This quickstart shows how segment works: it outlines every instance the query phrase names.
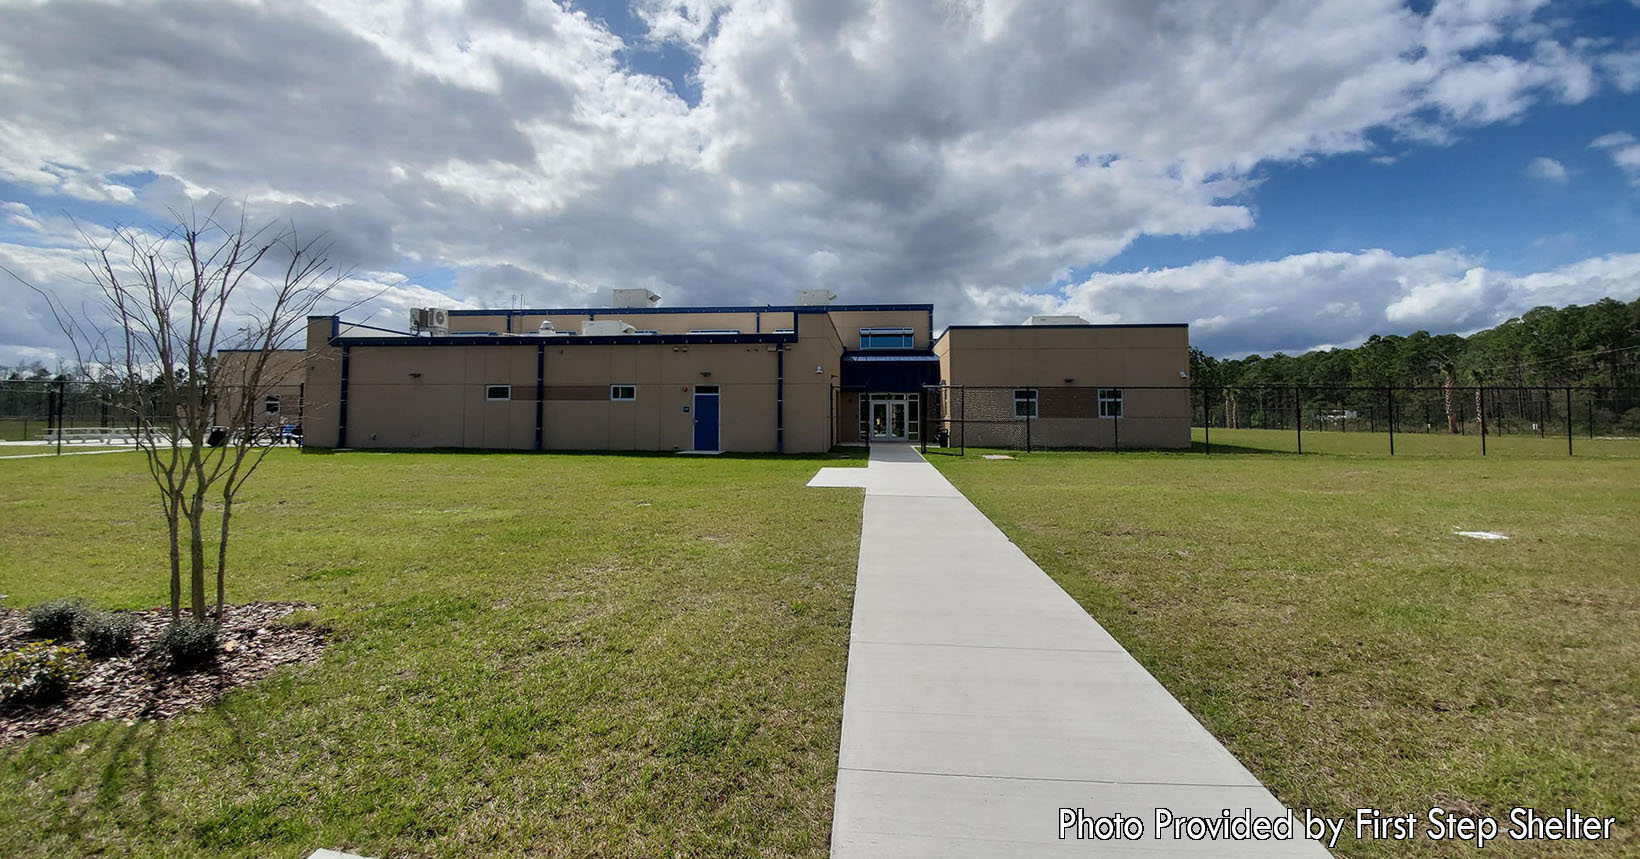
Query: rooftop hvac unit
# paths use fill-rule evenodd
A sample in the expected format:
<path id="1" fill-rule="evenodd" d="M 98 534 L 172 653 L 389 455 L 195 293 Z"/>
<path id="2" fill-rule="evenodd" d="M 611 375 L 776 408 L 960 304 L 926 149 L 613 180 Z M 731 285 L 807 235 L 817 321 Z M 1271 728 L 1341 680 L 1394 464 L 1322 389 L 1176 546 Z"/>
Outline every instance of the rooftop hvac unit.
<path id="1" fill-rule="evenodd" d="M 1035 326 L 1048 325 L 1053 326 L 1076 325 L 1089 325 L 1088 320 L 1076 315 L 1034 315 L 1025 320 L 1025 325 Z"/>
<path id="2" fill-rule="evenodd" d="M 801 306 L 821 306 L 828 305 L 838 296 L 825 289 L 806 289 L 797 291 L 797 303 Z"/>
<path id="3" fill-rule="evenodd" d="M 633 334 L 636 330 L 634 326 L 623 321 L 617 320 L 590 320 L 582 323 L 582 336 L 597 336 L 626 335 Z"/>
<path id="4" fill-rule="evenodd" d="M 413 308 L 411 312 L 411 329 L 416 332 L 426 332 L 436 335 L 444 335 L 448 333 L 449 327 L 449 311 L 441 308 Z"/>
<path id="5" fill-rule="evenodd" d="M 655 307 L 659 304 L 660 296 L 645 288 L 618 288 L 612 290 L 612 306 L 618 308 L 632 308 Z"/>

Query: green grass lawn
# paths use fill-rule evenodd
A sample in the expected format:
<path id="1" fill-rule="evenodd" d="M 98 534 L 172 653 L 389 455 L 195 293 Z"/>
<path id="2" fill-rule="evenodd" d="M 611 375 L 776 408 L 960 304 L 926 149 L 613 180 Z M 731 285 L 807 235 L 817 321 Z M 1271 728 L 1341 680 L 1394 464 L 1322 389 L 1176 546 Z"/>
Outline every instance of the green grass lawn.
<path id="1" fill-rule="evenodd" d="M 929 459 L 1122 643 L 1287 804 L 1344 816 L 1360 806 L 1421 815 L 1434 805 L 1506 818 L 1514 805 L 1618 817 L 1619 843 L 1492 842 L 1485 852 L 1506 855 L 1635 855 L 1640 845 L 1640 460 L 1563 456 L 1556 458 L 1448 458 L 1172 453 L 1033 453 L 1008 462 L 932 455 Z M 1353 841 L 1346 835 L 1337 852 L 1348 857 L 1405 855 L 1408 844 Z M 1453 535 L 1456 529 L 1502 531 L 1509 541 L 1481 542 Z M 1420 844 L 1418 855 L 1471 855 L 1473 847 Z"/>
<path id="2" fill-rule="evenodd" d="M 1294 430 L 1226 429 L 1192 429 L 1193 440 L 1200 450 L 1209 441 L 1214 452 L 1297 452 L 1299 436 Z M 1386 432 L 1343 432 L 1330 430 L 1302 432 L 1303 453 L 1382 457 L 1390 456 L 1390 434 Z M 1395 457 L 1482 457 L 1481 439 L 1478 434 L 1452 435 L 1444 433 L 1398 433 L 1394 435 Z M 1488 434 L 1485 457 L 1530 458 L 1568 458 L 1567 440 L 1564 434 L 1557 437 L 1551 433 L 1544 436 L 1516 434 L 1502 435 Z M 1590 437 L 1573 434 L 1570 456 L 1640 458 L 1640 438 Z"/>
<path id="3" fill-rule="evenodd" d="M 319 846 L 342 846 L 371 856 L 823 856 L 827 852 L 860 515 L 859 495 L 807 490 L 819 458 L 459 454 L 308 454 L 280 450 L 241 496 L 229 600 L 310 600 L 336 641 L 318 663 L 236 691 L 207 711 L 157 723 L 87 725 L 0 750 L 0 854 L 17 856 L 116 855 L 300 856 Z M 93 456 L 0 463 L 6 491 L 0 545 L 0 594 L 12 609 L 55 596 L 82 595 L 103 608 L 152 607 L 167 600 L 167 572 L 151 489 L 138 457 Z"/>

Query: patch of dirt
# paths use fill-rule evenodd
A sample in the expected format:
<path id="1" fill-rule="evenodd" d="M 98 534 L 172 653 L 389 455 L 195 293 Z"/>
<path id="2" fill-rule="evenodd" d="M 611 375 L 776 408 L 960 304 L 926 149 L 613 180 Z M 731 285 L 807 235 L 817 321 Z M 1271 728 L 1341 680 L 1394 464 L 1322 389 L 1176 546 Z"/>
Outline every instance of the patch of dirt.
<path id="1" fill-rule="evenodd" d="M 298 602 L 231 605 L 219 637 L 222 649 L 215 663 L 182 673 L 174 672 L 153 646 L 169 621 L 169 609 L 132 612 L 137 621 L 130 654 L 91 662 L 90 671 L 59 701 L 0 710 L 0 746 L 87 722 L 116 719 L 133 725 L 136 720 L 161 719 L 210 705 L 229 689 L 263 678 L 282 665 L 316 663 L 328 642 L 325 632 L 307 623 L 277 624 L 280 619 L 316 606 Z M 15 650 L 30 640 L 25 612 L 0 609 L 0 652 Z"/>

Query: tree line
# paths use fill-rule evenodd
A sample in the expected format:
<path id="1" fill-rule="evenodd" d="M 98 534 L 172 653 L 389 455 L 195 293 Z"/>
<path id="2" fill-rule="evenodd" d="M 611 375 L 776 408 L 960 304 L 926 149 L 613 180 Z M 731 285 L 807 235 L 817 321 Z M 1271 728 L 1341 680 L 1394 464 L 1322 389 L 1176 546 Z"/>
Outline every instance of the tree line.
<path id="1" fill-rule="evenodd" d="M 1300 355 L 1250 355 L 1240 358 L 1217 358 L 1191 348 L 1191 375 L 1195 386 L 1214 390 L 1215 410 L 1220 409 L 1226 426 L 1244 425 L 1247 403 L 1268 386 L 1327 393 L 1343 407 L 1354 401 L 1377 403 L 1377 390 L 1412 387 L 1431 389 L 1407 398 L 1439 403 L 1448 431 L 1458 432 L 1461 423 L 1483 411 L 1484 396 L 1478 388 L 1500 389 L 1492 395 L 1501 407 L 1512 401 L 1524 412 L 1534 409 L 1548 416 L 1553 398 L 1546 388 L 1591 389 L 1584 396 L 1599 397 L 1600 409 L 1619 421 L 1640 408 L 1640 299 L 1626 303 L 1608 297 L 1590 305 L 1541 306 L 1495 327 L 1465 336 L 1418 331 L 1408 335 L 1374 335 L 1357 347 L 1310 351 Z"/>

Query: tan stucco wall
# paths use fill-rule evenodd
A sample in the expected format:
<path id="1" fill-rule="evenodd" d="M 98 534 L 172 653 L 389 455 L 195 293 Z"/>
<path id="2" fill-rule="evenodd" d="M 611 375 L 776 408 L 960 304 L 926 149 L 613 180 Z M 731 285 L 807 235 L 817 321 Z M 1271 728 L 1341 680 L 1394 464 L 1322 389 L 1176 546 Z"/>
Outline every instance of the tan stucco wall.
<path id="1" fill-rule="evenodd" d="M 1034 327 L 960 328 L 949 329 L 933 349 L 941 362 L 941 377 L 949 384 L 967 386 L 967 414 L 972 419 L 983 416 L 998 421 L 990 424 L 970 423 L 966 429 L 966 444 L 981 446 L 1012 446 L 1024 443 L 1024 427 L 1007 422 L 1012 410 L 1013 388 L 1036 388 L 1041 398 L 1042 417 L 1031 422 L 1032 444 L 1063 447 L 1121 447 L 1189 448 L 1190 440 L 1189 380 L 1180 376 L 1189 366 L 1188 330 L 1182 326 L 1152 327 Z M 1119 428 L 1112 419 L 1097 418 L 1095 388 L 1123 387 L 1123 417 Z M 1090 389 L 1057 394 L 1058 409 L 1048 408 L 1053 388 Z M 1142 390 L 1133 386 L 1153 386 L 1170 390 Z M 1078 414 L 1075 418 L 1057 417 L 1053 412 Z"/>
<path id="2" fill-rule="evenodd" d="M 307 358 L 305 366 L 306 381 L 303 432 L 303 445 L 329 448 L 337 445 L 341 358 L 341 350 L 328 344 L 334 320 L 328 316 L 309 319 L 307 330 Z"/>
<path id="3" fill-rule="evenodd" d="M 534 447 L 538 347 L 544 351 L 545 397 L 542 402 L 542 448 L 566 450 L 685 450 L 694 447 L 694 386 L 709 383 L 720 387 L 720 448 L 727 451 L 776 451 L 777 346 L 773 344 L 642 344 L 596 345 L 506 338 L 505 342 L 481 345 L 350 346 L 346 445 L 358 448 L 460 447 L 528 450 Z M 785 451 L 814 452 L 828 449 L 827 405 L 840 350 L 824 316 L 806 316 L 805 338 L 786 347 Z M 315 337 L 315 358 L 309 370 L 310 390 L 339 391 L 340 350 Z M 336 446 L 336 408 L 317 410 L 307 440 L 311 446 Z M 634 401 L 610 401 L 609 385 L 635 385 Z M 512 385 L 512 400 L 490 401 L 485 397 L 488 385 Z"/>
<path id="4" fill-rule="evenodd" d="M 246 352 L 220 352 L 217 359 L 218 389 L 221 393 L 214 420 L 217 425 L 229 425 L 240 407 L 243 397 L 250 396 L 254 401 L 251 413 L 252 423 L 259 426 L 276 426 L 297 422 L 301 413 L 301 404 L 305 372 L 304 365 L 306 354 L 301 350 L 278 350 L 269 354 L 258 385 L 253 388 L 246 386 L 256 353 Z M 270 396 L 279 398 L 279 414 L 268 414 L 265 410 L 265 399 Z"/>
<path id="5" fill-rule="evenodd" d="M 907 327 L 913 330 L 914 344 L 916 349 L 927 349 L 931 342 L 930 315 L 926 310 L 889 310 L 885 311 L 832 311 L 828 314 L 834 324 L 844 346 L 849 349 L 859 349 L 860 328 L 884 328 Z"/>

